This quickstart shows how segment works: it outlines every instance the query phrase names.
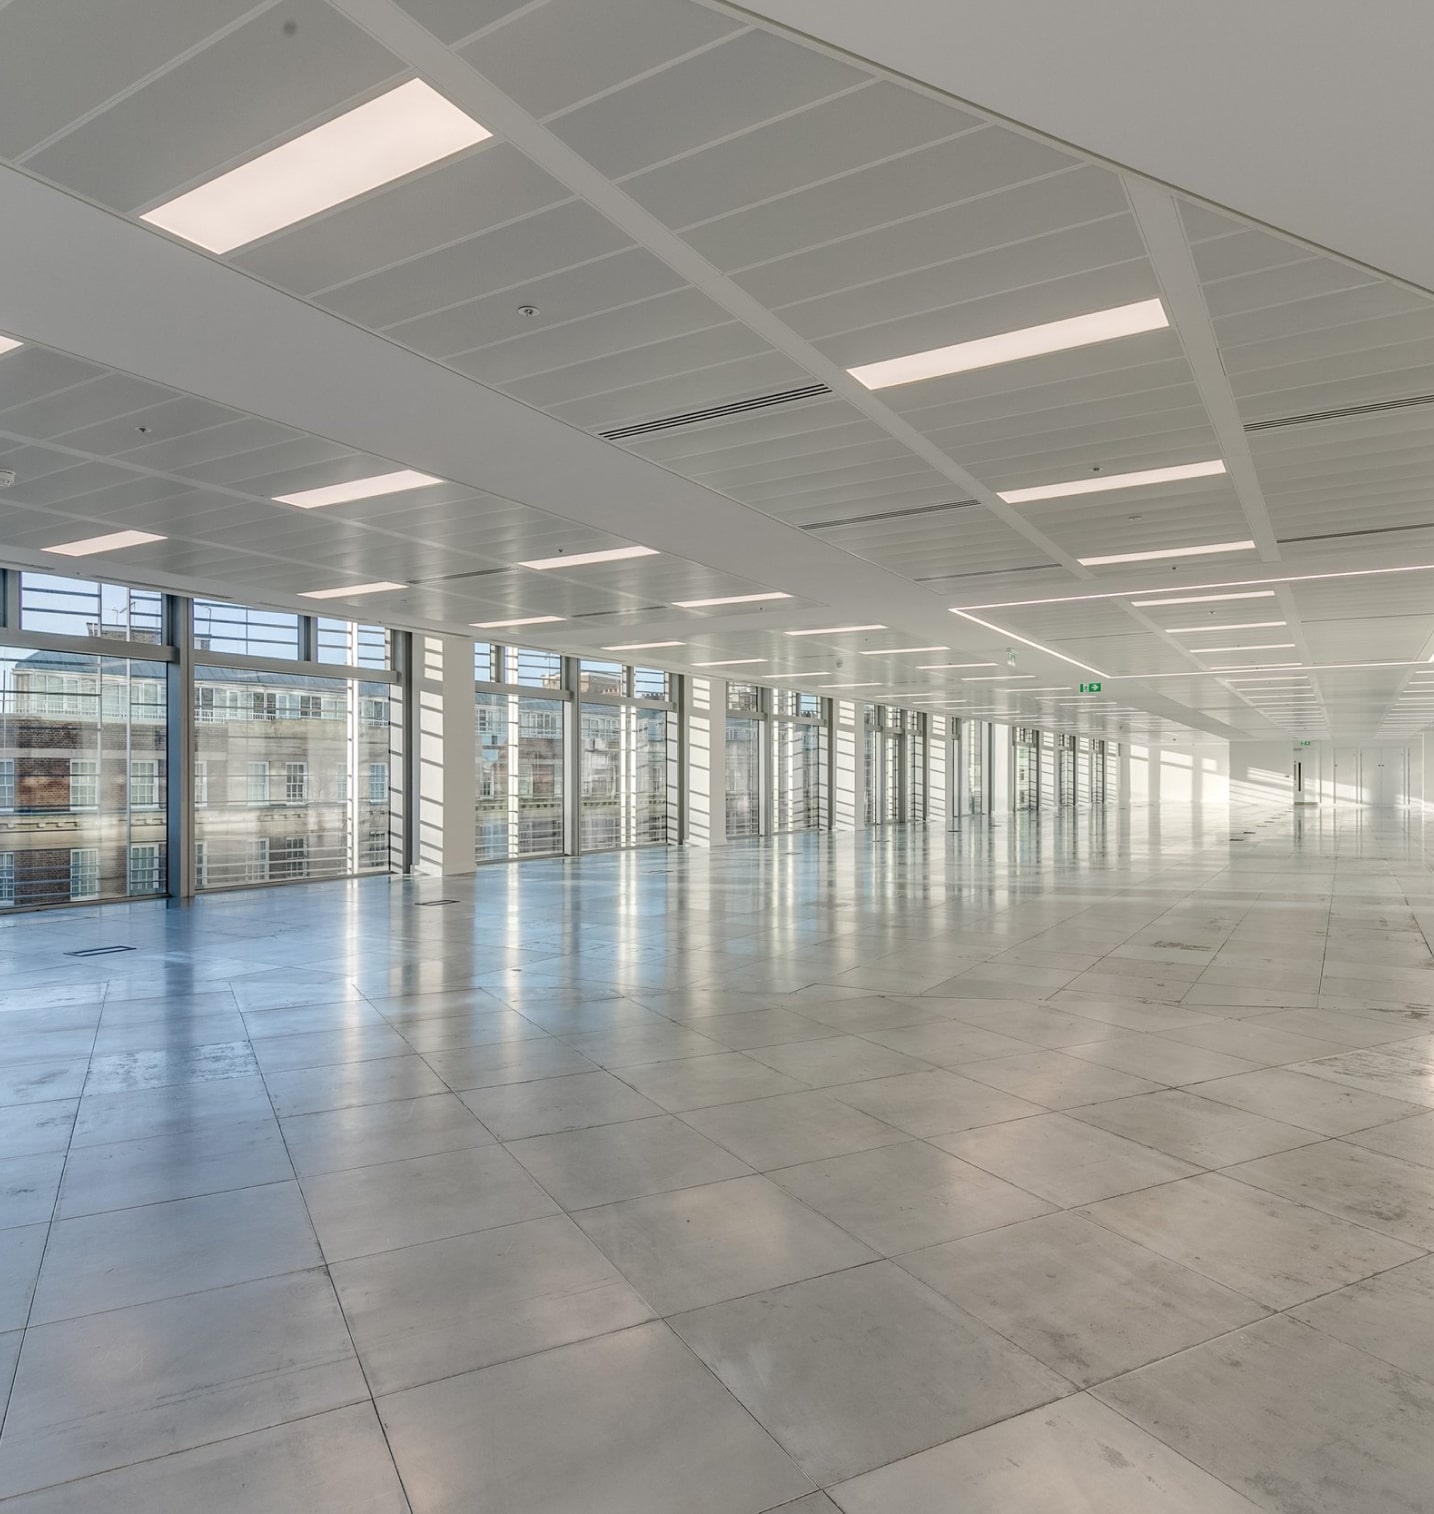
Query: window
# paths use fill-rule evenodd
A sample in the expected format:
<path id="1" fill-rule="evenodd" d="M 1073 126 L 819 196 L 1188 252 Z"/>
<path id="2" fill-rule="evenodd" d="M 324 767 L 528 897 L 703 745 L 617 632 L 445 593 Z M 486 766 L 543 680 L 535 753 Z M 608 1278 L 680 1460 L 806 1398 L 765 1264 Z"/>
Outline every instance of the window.
<path id="1" fill-rule="evenodd" d="M 194 603 L 194 625 L 196 646 L 202 649 L 243 654 L 272 659 L 298 660 L 299 652 L 299 616 L 295 613 L 264 610 L 196 599 Z"/>
<path id="2" fill-rule="evenodd" d="M 112 639 L 159 642 L 161 625 L 161 601 L 159 593 L 25 571 L 20 573 L 20 622 L 22 629 L 76 636 L 101 636 Z"/>
<path id="3" fill-rule="evenodd" d="M 626 671 L 622 663 L 584 659 L 579 662 L 579 688 L 583 692 L 619 695 L 626 693 Z"/>
<path id="4" fill-rule="evenodd" d="M 195 842 L 195 883 L 197 888 L 206 888 L 209 882 L 208 861 L 208 843 L 202 839 Z"/>
<path id="5" fill-rule="evenodd" d="M 11 851 L 0 852 L 0 907 L 12 906 L 16 903 L 15 886 L 15 853 Z"/>
<path id="6" fill-rule="evenodd" d="M 308 873 L 308 841 L 306 836 L 298 835 L 278 838 L 269 843 L 270 878 L 281 879 L 291 879 L 305 877 Z"/>
<path id="7" fill-rule="evenodd" d="M 633 692 L 636 698 L 665 702 L 670 700 L 671 690 L 669 675 L 665 672 L 657 669 L 635 668 L 633 672 Z"/>
<path id="8" fill-rule="evenodd" d="M 194 763 L 194 792 L 196 808 L 202 808 L 208 804 L 208 761 L 202 758 Z"/>
<path id="9" fill-rule="evenodd" d="M 132 809 L 156 809 L 159 805 L 159 765 L 156 759 L 134 759 L 130 765 L 130 803 Z"/>
<path id="10" fill-rule="evenodd" d="M 260 805 L 269 803 L 269 763 L 265 761 L 252 761 L 247 764 L 247 787 L 246 792 L 247 802 L 252 805 Z"/>
<path id="11" fill-rule="evenodd" d="M 368 765 L 368 803 L 373 804 L 383 804 L 387 802 L 389 794 L 388 763 L 373 762 Z"/>
<path id="12" fill-rule="evenodd" d="M 309 787 L 308 764 L 304 762 L 291 762 L 285 763 L 285 802 L 289 804 L 302 804 L 307 802 Z"/>
<path id="13" fill-rule="evenodd" d="M 317 658 L 319 662 L 369 668 L 384 668 L 388 666 L 388 637 L 384 627 L 372 624 L 357 624 L 322 616 L 317 618 Z"/>
<path id="14" fill-rule="evenodd" d="M 132 844 L 129 850 L 128 891 L 131 895 L 155 894 L 161 891 L 160 847 L 157 843 Z"/>
<path id="15" fill-rule="evenodd" d="M 267 881 L 269 877 L 269 838 L 254 838 L 249 840 L 246 846 L 245 880 L 251 882 Z"/>
<path id="16" fill-rule="evenodd" d="M 560 654 L 526 648 L 506 648 L 505 653 L 506 667 L 504 681 L 525 686 L 555 689 L 561 686 L 561 658 Z"/>
<path id="17" fill-rule="evenodd" d="M 368 728 L 385 727 L 389 724 L 389 700 L 385 697 L 366 696 L 361 701 L 360 719 L 363 725 Z"/>
<path id="18" fill-rule="evenodd" d="M 727 683 L 727 709 L 732 712 L 753 712 L 760 709 L 760 691 L 756 685 L 744 683 Z"/>
<path id="19" fill-rule="evenodd" d="M 389 838 L 387 831 L 375 830 L 367 832 L 365 867 L 375 870 L 385 868 L 388 864 Z"/>
<path id="20" fill-rule="evenodd" d="M 16 770 L 14 758 L 2 758 L 0 762 L 0 811 L 12 811 L 15 806 L 16 791 L 15 778 Z"/>
<path id="21" fill-rule="evenodd" d="M 350 794 L 349 769 L 347 761 L 337 764 L 336 771 L 335 794 L 337 802 L 346 804 L 349 800 Z"/>
<path id="22" fill-rule="evenodd" d="M 99 897 L 99 852 L 97 848 L 82 848 L 70 850 L 70 874 L 69 895 L 72 901 L 92 900 Z"/>
<path id="23" fill-rule="evenodd" d="M 475 791 L 475 837 L 478 860 L 495 860 L 562 853 L 564 842 L 563 815 L 563 702 L 526 695 L 484 692 L 476 694 L 475 713 L 476 758 Z"/>
<path id="24" fill-rule="evenodd" d="M 70 809 L 75 810 L 93 810 L 99 807 L 99 765 L 96 760 L 84 759 L 71 759 L 69 764 L 70 778 Z"/>

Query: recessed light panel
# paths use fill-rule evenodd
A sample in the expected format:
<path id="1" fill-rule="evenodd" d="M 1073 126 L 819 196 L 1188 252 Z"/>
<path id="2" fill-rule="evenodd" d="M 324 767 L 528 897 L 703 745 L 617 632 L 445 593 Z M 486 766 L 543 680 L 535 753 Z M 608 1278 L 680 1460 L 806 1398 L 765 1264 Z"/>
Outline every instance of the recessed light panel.
<path id="1" fill-rule="evenodd" d="M 675 640 L 642 643 L 626 644 L 616 646 L 603 647 L 602 650 L 613 652 L 622 652 L 670 648 L 685 645 L 683 641 Z"/>
<path id="2" fill-rule="evenodd" d="M 1008 504 L 1018 504 L 1183 481 L 1225 474 L 1224 460 L 1213 459 L 1197 463 L 1120 474 L 1102 475 L 999 493 L 999 499 Z"/>
<path id="3" fill-rule="evenodd" d="M 149 211 L 140 218 L 216 254 L 226 253 L 416 171 L 489 138 L 492 134 L 421 80 L 414 79 Z"/>
<path id="4" fill-rule="evenodd" d="M 44 549 L 49 552 L 69 557 L 80 557 L 117 550 L 167 539 L 163 535 L 134 530 L 127 530 L 61 544 Z"/>
<path id="5" fill-rule="evenodd" d="M 1135 599 L 1130 602 L 1135 607 L 1153 607 L 1158 608 L 1163 606 L 1275 597 L 1275 590 L 1260 590 L 1256 591 L 1219 594 L 1192 595 L 1154 599 Z"/>
<path id="6" fill-rule="evenodd" d="M 303 592 L 300 597 L 318 600 L 348 598 L 383 592 L 400 590 L 408 586 L 400 583 L 385 581 L 377 581 L 370 583 L 312 591 Z"/>
<path id="7" fill-rule="evenodd" d="M 480 623 L 472 623 L 473 628 L 486 630 L 516 628 L 525 626 L 561 622 L 565 617 L 553 615 L 544 615 Z"/>
<path id="8" fill-rule="evenodd" d="M 1294 649 L 1296 643 L 1278 643 L 1276 644 L 1260 644 L 1245 646 L 1226 646 L 1210 648 L 1189 648 L 1191 655 L 1204 655 L 1218 653 L 1250 652 L 1264 650 L 1273 650 Z"/>
<path id="9" fill-rule="evenodd" d="M 939 652 L 950 648 L 938 646 L 925 646 L 921 647 L 911 647 L 891 648 L 861 651 L 860 655 L 869 656 L 882 656 Z"/>
<path id="10" fill-rule="evenodd" d="M 996 663 L 988 662 L 975 662 L 971 663 L 953 663 L 930 665 L 918 665 L 917 671 L 933 671 L 978 668 L 996 666 Z"/>
<path id="11" fill-rule="evenodd" d="M 856 625 L 798 630 L 790 630 L 783 633 L 789 637 L 800 637 L 822 635 L 838 635 L 883 630 L 887 628 L 882 625 L 874 624 L 870 625 Z"/>
<path id="12" fill-rule="evenodd" d="M 542 571 L 575 567 L 657 555 L 657 550 L 643 546 L 630 546 L 581 554 L 562 555 L 545 559 L 522 561 L 518 565 L 530 569 Z"/>
<path id="13" fill-rule="evenodd" d="M 0 335 L 0 356 L 21 346 L 21 342 L 15 339 Z"/>
<path id="14" fill-rule="evenodd" d="M 322 507 L 401 492 L 440 483 L 440 479 L 409 469 L 404 469 L 390 473 L 275 497 L 275 501 L 305 509 Z"/>
<path id="15" fill-rule="evenodd" d="M 765 658 L 752 658 L 718 661 L 696 662 L 691 665 L 698 668 L 715 668 L 764 664 L 769 660 Z"/>
<path id="16" fill-rule="evenodd" d="M 1169 322 L 1160 299 L 1153 299 L 851 368 L 851 375 L 872 391 L 1071 349 L 1167 327 Z"/>
<path id="17" fill-rule="evenodd" d="M 1165 628 L 1165 634 L 1201 634 L 1284 627 L 1287 623 L 1284 619 L 1264 622 L 1230 623 L 1195 626 Z"/>
<path id="18" fill-rule="evenodd" d="M 771 601 L 788 599 L 792 597 L 789 593 L 775 591 L 723 597 L 709 598 L 683 602 L 674 602 L 675 608 L 696 609 L 730 605 Z"/>
<path id="19" fill-rule="evenodd" d="M 1088 567 L 1228 553 L 1240 551 L 1255 550 L 1256 545 L 1253 539 L 1205 545 L 1083 558 L 1078 559 L 1080 565 Z"/>

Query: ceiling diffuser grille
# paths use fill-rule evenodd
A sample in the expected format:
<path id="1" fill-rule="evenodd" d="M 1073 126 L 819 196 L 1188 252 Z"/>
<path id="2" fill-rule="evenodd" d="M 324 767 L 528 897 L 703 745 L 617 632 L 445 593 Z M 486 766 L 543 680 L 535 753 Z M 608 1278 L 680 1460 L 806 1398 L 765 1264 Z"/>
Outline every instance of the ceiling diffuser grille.
<path id="1" fill-rule="evenodd" d="M 672 415 L 600 432 L 601 438 L 609 440 L 622 440 L 788 404 L 832 393 L 827 385 L 818 383 L 803 387 L 757 396 L 699 410 Z"/>
<path id="2" fill-rule="evenodd" d="M 924 506 L 864 514 L 804 524 L 801 529 L 810 532 L 881 521 L 895 520 L 974 507 L 975 501 L 953 501 Z"/>
<path id="3" fill-rule="evenodd" d="M 1412 407 L 1434 404 L 1434 394 L 1425 394 L 1396 399 L 1369 403 L 1324 411 L 1247 423 L 1243 429 L 1248 433 L 1302 425 L 1328 420 L 1366 415 Z"/>

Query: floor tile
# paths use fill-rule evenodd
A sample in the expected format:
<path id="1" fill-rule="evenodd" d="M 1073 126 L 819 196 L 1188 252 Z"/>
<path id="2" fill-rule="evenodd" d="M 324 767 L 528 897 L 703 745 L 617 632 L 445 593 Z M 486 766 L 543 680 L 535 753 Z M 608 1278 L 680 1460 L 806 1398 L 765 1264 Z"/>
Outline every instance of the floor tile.
<path id="1" fill-rule="evenodd" d="M 879 1252 L 887 1256 L 990 1229 L 1049 1211 L 1049 1203 L 922 1142 L 905 1143 L 774 1171 L 772 1180 Z"/>
<path id="2" fill-rule="evenodd" d="M 24 1227 L 12 1228 L 0 1231 L 0 1331 L 17 1331 L 25 1326 L 49 1230 L 47 1222 Z"/>
<path id="3" fill-rule="evenodd" d="M 68 1157 L 56 1215 L 63 1218 L 290 1180 L 295 1175 L 277 1122 L 272 1115 L 263 1118 L 229 1123 L 211 1122 L 198 1130 L 76 1149 Z"/>
<path id="4" fill-rule="evenodd" d="M 251 1076 L 258 1070 L 250 1044 L 245 1041 L 97 1055 L 92 1058 L 85 1086 L 86 1094 L 120 1092 L 192 1082 L 204 1082 Z"/>
<path id="5" fill-rule="evenodd" d="M 88 1068 L 88 1058 L 79 1058 L 48 1062 L 29 1062 L 13 1065 L 0 1064 L 0 1106 L 47 1102 L 77 1098 L 83 1091 Z"/>
<path id="6" fill-rule="evenodd" d="M 838 1033 L 831 1026 L 807 1015 L 783 1009 L 771 1009 L 687 1018 L 683 1023 L 730 1050 L 737 1051 L 791 1041 L 825 1038 Z"/>
<path id="7" fill-rule="evenodd" d="M 852 999 L 837 999 L 827 1003 L 810 1002 L 803 1006 L 803 1014 L 833 1033 L 869 1036 L 926 1023 L 939 1023 L 943 1017 L 937 1003 L 925 1004 L 919 999 L 905 999 L 897 997 L 872 996 Z M 810 1039 L 805 1037 L 784 1039 Z"/>
<path id="8" fill-rule="evenodd" d="M 652 1310 L 569 1218 L 558 1215 L 380 1253 L 332 1266 L 333 1279 L 371 1389 L 380 1395 L 638 1324 L 652 1317 Z"/>
<path id="9" fill-rule="evenodd" d="M 1418 1248 L 1214 1173 L 1210 1173 L 1106 1200 L 1085 1211 L 1090 1218 L 1149 1249 L 1189 1267 L 1273 1309 L 1283 1309 L 1420 1256 Z"/>
<path id="10" fill-rule="evenodd" d="M 1058 1051 L 1034 1051 L 965 1065 L 961 1074 L 1050 1109 L 1061 1109 L 1154 1091 L 1160 1084 L 1097 1065 Z"/>
<path id="11" fill-rule="evenodd" d="M 471 1090 L 459 1095 L 467 1107 L 500 1139 L 505 1141 L 659 1115 L 662 1109 L 607 1071 L 596 1070 L 585 1073 Z"/>
<path id="12" fill-rule="evenodd" d="M 1331 1140 L 1255 1160 L 1226 1169 L 1228 1176 L 1429 1250 L 1434 1250 L 1434 1190 L 1427 1169 L 1347 1142 Z"/>
<path id="13" fill-rule="evenodd" d="M 363 1400 L 368 1394 L 331 1286 L 321 1271 L 310 1271 L 123 1308 L 31 1328 L 27 1333 L 0 1448 L 0 1497 L 54 1484 Z"/>
<path id="14" fill-rule="evenodd" d="M 301 1180 L 314 1226 L 328 1263 L 554 1214 L 558 1208 L 502 1147 L 489 1146 L 448 1151 L 418 1158 L 308 1176 Z"/>
<path id="15" fill-rule="evenodd" d="M 274 1109 L 281 1117 L 358 1105 L 372 1104 L 447 1092 L 446 1086 L 417 1054 L 401 1057 L 268 1074 L 266 1080 Z"/>
<path id="16" fill-rule="evenodd" d="M 1399 1039 L 1406 1026 L 1379 1022 L 1376 1017 L 1327 1009 L 1308 1009 L 1279 1011 L 1251 1017 L 1246 1023 L 1306 1036 L 1346 1046 L 1365 1047 Z M 1407 1029 L 1417 1032 L 1418 1024 Z"/>
<path id="17" fill-rule="evenodd" d="M 690 1024 L 661 1023 L 653 1026 L 564 1036 L 564 1042 L 572 1049 L 602 1067 L 625 1069 L 635 1065 L 661 1063 L 676 1058 L 692 1058 L 723 1051 L 721 1043 L 692 1029 Z"/>
<path id="18" fill-rule="evenodd" d="M 315 1267 L 322 1261 L 297 1183 L 288 1182 L 58 1221 L 53 1226 L 35 1294 L 32 1324 L 58 1320 Z"/>
<path id="19" fill-rule="evenodd" d="M 1292 1308 L 1289 1313 L 1294 1318 L 1428 1382 L 1434 1382 L 1434 1258 L 1424 1257 Z"/>
<path id="20" fill-rule="evenodd" d="M 1066 1054 L 1103 1066 L 1168 1085 L 1179 1086 L 1255 1070 L 1259 1064 L 1226 1054 L 1184 1045 L 1162 1034 L 1135 1034 L 1112 1037 L 1086 1045 L 1066 1047 Z"/>
<path id="21" fill-rule="evenodd" d="M 1048 1114 L 933 1138 L 933 1144 L 1062 1208 L 1083 1204 L 1187 1176 L 1198 1170 L 1191 1164 L 1061 1114 Z"/>
<path id="22" fill-rule="evenodd" d="M 1237 1020 L 1226 1019 L 1193 1026 L 1175 1028 L 1163 1033 L 1170 1039 L 1190 1046 L 1227 1054 L 1250 1062 L 1271 1066 L 1302 1062 L 1344 1050 L 1341 1044 L 1270 1028 L 1247 1019 Z"/>
<path id="23" fill-rule="evenodd" d="M 1023 1041 L 1029 1045 L 1050 1048 L 1089 1043 L 1102 1036 L 1103 1024 L 1072 1013 L 1042 1005 L 1011 1002 L 983 1002 L 973 999 L 969 1004 L 953 1008 L 954 1018 L 961 1022 Z M 1119 1027 L 1105 1027 L 1108 1034 L 1121 1034 Z"/>
<path id="24" fill-rule="evenodd" d="M 930 1064 L 855 1036 L 838 1036 L 832 1038 L 754 1049 L 750 1055 L 781 1073 L 809 1086 L 820 1087 L 926 1070 Z"/>
<path id="25" fill-rule="evenodd" d="M 64 1154 L 52 1152 L 26 1156 L 0 1157 L 0 1230 L 45 1223 L 51 1219 L 65 1161 Z"/>
<path id="26" fill-rule="evenodd" d="M 546 1038 L 540 1041 L 509 1042 L 424 1053 L 424 1060 L 448 1087 L 461 1091 L 593 1071 L 596 1065 L 558 1040 Z"/>
<path id="27" fill-rule="evenodd" d="M 1354 1132 L 1344 1138 L 1351 1143 L 1426 1167 L 1434 1167 L 1434 1110 L 1373 1128 Z"/>
<path id="28" fill-rule="evenodd" d="M 444 1093 L 414 1099 L 348 1107 L 289 1117 L 279 1122 L 298 1176 L 362 1167 L 495 1143 L 495 1138 L 454 1094 Z"/>
<path id="29" fill-rule="evenodd" d="M 1426 1514 L 1429 1502 L 1430 1472 L 1428 1428 L 1434 1420 L 1434 1387 L 1288 1317 L 1268 1320 L 1150 1366 L 1093 1390 L 1098 1398 L 1264 1508 L 1306 1514 L 1348 1514 L 1354 1510 L 1379 1510 L 1381 1514 Z"/>
<path id="30" fill-rule="evenodd" d="M 398 1033 L 382 1025 L 364 1025 L 341 1031 L 317 1031 L 254 1039 L 252 1046 L 261 1072 L 268 1074 L 325 1065 L 390 1058 L 407 1054 L 412 1048 Z"/>
<path id="31" fill-rule="evenodd" d="M 1084 1388 L 1261 1318 L 1269 1311 L 1250 1299 L 1075 1214 L 1053 1214 L 898 1257 L 898 1265 L 1056 1371 Z"/>
<path id="32" fill-rule="evenodd" d="M 262 1077 L 254 1076 L 206 1083 L 192 1083 L 121 1093 L 88 1094 L 80 1101 L 72 1138 L 72 1146 L 107 1145 L 119 1141 L 161 1136 L 199 1129 L 212 1120 L 224 1122 L 262 1118 L 274 1112 Z"/>
<path id="33" fill-rule="evenodd" d="M 844 1514 L 956 1514 L 1032 1514 L 1204 1514 L 1256 1514 L 1258 1506 L 1169 1449 L 1165 1444 L 1084 1393 L 1015 1417 L 836 1486 L 830 1491 Z M 951 1503 L 954 1489 L 959 1489 L 959 1506 Z"/>
<path id="34" fill-rule="evenodd" d="M 496 1010 L 489 1012 L 408 1019 L 390 1012 L 388 1023 L 403 1039 L 406 1048 L 424 1054 L 467 1047 L 520 1044 L 547 1039 L 547 1033 L 521 1015 L 511 1011 Z"/>
<path id="35" fill-rule="evenodd" d="M 416 1514 L 605 1514 L 759 1514 L 810 1491 L 811 1483 L 663 1324 L 653 1323 L 383 1397 L 378 1408 Z"/>
<path id="36" fill-rule="evenodd" d="M 866 1037 L 877 1044 L 944 1068 L 954 1068 L 968 1062 L 1024 1052 L 1030 1049 L 1028 1043 L 956 1020 L 940 1020 L 896 1029 L 865 1032 Z"/>
<path id="37" fill-rule="evenodd" d="M 820 1486 L 854 1476 L 1070 1392 L 1070 1384 L 890 1263 L 876 1263 L 676 1316 L 672 1325 L 735 1396 Z"/>
<path id="38" fill-rule="evenodd" d="M 1421 1113 L 1421 1105 L 1339 1085 L 1297 1069 L 1273 1068 L 1196 1085 L 1192 1090 L 1199 1095 L 1324 1135 L 1340 1136 Z"/>
<path id="39" fill-rule="evenodd" d="M 1354 1051 L 1298 1064 L 1298 1071 L 1338 1085 L 1427 1107 L 1434 1105 L 1434 1038 L 1424 1037 L 1414 1041 Z"/>
<path id="40" fill-rule="evenodd" d="M 924 1137 L 1044 1112 L 1043 1107 L 946 1070 L 935 1070 L 844 1085 L 832 1089 L 830 1095 L 912 1135 Z"/>
<path id="41" fill-rule="evenodd" d="M 870 1261 L 876 1254 L 837 1227 L 794 1200 L 764 1177 L 751 1176 L 644 1197 L 578 1212 L 576 1222 L 658 1313 L 667 1315 Z"/>
<path id="42" fill-rule="evenodd" d="M 100 1508 L 107 1514 L 149 1514 L 205 1508 L 215 1514 L 271 1514 L 286 1507 L 310 1514 L 410 1514 L 374 1408 L 365 1402 L 76 1481 L 17 1498 L 7 1506 L 7 1514 L 88 1514 Z"/>
<path id="43" fill-rule="evenodd" d="M 1172 1089 L 1070 1110 L 1070 1117 L 1205 1168 L 1218 1168 L 1320 1140 L 1319 1134 L 1203 1097 L 1188 1090 Z"/>
<path id="44" fill-rule="evenodd" d="M 659 1107 L 675 1113 L 717 1105 L 802 1091 L 808 1084 L 774 1069 L 753 1058 L 775 1048 L 755 1048 L 752 1053 L 728 1052 L 626 1067 L 620 1072 L 623 1079 Z M 827 1044 L 823 1041 L 798 1043 L 802 1045 Z"/>
<path id="45" fill-rule="evenodd" d="M 314 1004 L 288 1008 L 241 1011 L 248 1034 L 255 1038 L 268 1038 L 292 1034 L 346 1031 L 367 1026 L 381 1026 L 385 1023 L 376 1008 L 360 999 L 329 1004 Z"/>
<path id="46" fill-rule="evenodd" d="M 661 1117 L 533 1138 L 512 1144 L 511 1153 L 564 1209 L 574 1210 L 742 1175 L 748 1171 L 748 1165 L 672 1116 Z"/>
<path id="47" fill-rule="evenodd" d="M 243 1041 L 249 1034 L 241 1013 L 235 1008 L 203 1013 L 189 1013 L 185 1006 L 174 1006 L 169 1016 L 157 1016 L 152 1009 L 142 1018 L 133 1018 L 121 1012 L 127 1006 L 119 1006 L 114 1010 L 106 1010 L 94 1039 L 93 1054 L 100 1055 L 139 1050 L 168 1050 Z"/>
<path id="48" fill-rule="evenodd" d="M 682 1116 L 684 1122 L 760 1171 L 898 1142 L 906 1139 L 904 1133 L 822 1091 L 809 1091 L 690 1110 Z"/>

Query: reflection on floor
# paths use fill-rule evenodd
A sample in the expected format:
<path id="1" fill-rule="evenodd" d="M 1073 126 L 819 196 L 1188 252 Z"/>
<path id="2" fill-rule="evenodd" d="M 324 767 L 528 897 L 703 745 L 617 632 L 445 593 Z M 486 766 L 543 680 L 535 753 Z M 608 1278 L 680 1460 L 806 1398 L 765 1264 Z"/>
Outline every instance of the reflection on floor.
<path id="1" fill-rule="evenodd" d="M 16 1514 L 212 1510 L 225 1514 L 760 1514 L 1041 1514 L 1428 1513 L 1434 1481 L 1434 973 L 1434 878 L 1419 816 L 1172 809 L 970 823 L 958 836 L 904 831 L 492 868 L 463 882 L 377 880 L 27 917 L 0 926 L 0 1393 L 13 1383 L 0 1448 L 0 1496 Z M 134 951 L 84 959 L 65 952 L 114 944 Z"/>

